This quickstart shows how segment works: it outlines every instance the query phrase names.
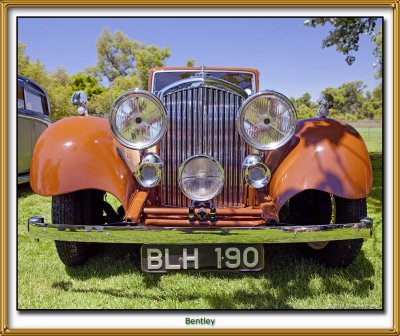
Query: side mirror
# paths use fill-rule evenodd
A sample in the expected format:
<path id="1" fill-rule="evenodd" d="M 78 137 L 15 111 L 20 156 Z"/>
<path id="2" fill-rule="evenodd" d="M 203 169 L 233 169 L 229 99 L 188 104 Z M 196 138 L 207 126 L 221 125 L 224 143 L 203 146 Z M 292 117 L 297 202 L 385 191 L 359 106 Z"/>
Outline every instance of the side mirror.
<path id="1" fill-rule="evenodd" d="M 77 111 L 79 115 L 86 115 L 88 114 L 87 101 L 87 97 L 85 93 L 81 91 L 79 91 L 72 94 L 71 101 L 72 105 L 77 106 L 78 106 L 78 111 Z"/>
<path id="2" fill-rule="evenodd" d="M 334 99 L 332 95 L 328 93 L 323 93 L 319 98 L 318 102 L 319 104 L 320 105 L 317 113 L 319 117 L 324 118 L 328 116 L 329 114 L 329 110 L 333 107 Z"/>

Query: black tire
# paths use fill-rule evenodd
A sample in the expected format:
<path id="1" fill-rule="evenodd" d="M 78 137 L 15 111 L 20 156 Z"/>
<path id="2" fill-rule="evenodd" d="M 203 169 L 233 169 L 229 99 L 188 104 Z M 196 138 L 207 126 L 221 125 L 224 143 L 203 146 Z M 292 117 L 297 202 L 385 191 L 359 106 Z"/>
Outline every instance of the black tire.
<path id="1" fill-rule="evenodd" d="M 299 225 L 313 225 L 330 223 L 334 221 L 336 223 L 349 223 L 358 221 L 367 215 L 366 198 L 354 200 L 331 196 L 330 194 L 314 190 L 309 190 L 303 192 L 296 196 L 290 201 L 289 205 L 292 222 Z M 347 267 L 355 260 L 361 249 L 363 243 L 363 239 L 354 239 L 350 240 L 343 240 L 327 242 L 319 244 L 301 244 L 300 249 L 304 256 L 312 259 L 328 267 Z"/>
<path id="2" fill-rule="evenodd" d="M 52 197 L 52 219 L 53 223 L 60 224 L 87 225 L 100 225 L 103 221 L 103 208 L 102 204 L 103 200 L 104 192 L 96 190 L 85 190 Z M 77 242 L 55 241 L 55 245 L 60 258 L 63 263 L 68 266 L 75 266 L 84 264 L 93 254 L 95 244 Z"/>

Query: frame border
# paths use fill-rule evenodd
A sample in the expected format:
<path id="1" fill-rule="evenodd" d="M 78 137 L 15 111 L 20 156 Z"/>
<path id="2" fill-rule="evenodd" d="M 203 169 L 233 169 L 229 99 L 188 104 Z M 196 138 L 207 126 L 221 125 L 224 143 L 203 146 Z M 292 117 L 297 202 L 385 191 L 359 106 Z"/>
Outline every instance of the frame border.
<path id="1" fill-rule="evenodd" d="M 105 0 L 61 0 L 56 3 L 52 0 L 0 0 L 0 35 L 1 39 L 0 50 L 0 137 L 1 141 L 0 154 L 0 235 L 1 239 L 0 256 L 0 335 L 107 335 L 111 334 L 120 335 L 161 335 L 208 335 L 212 334 L 229 335 L 316 335 L 321 334 L 332 335 L 399 335 L 399 244 L 399 176 L 399 71 L 399 29 L 400 13 L 399 8 L 400 0 L 330 0 L 321 4 L 321 0 L 251 0 L 245 4 L 239 0 L 220 0 L 216 2 L 212 0 L 192 0 L 190 4 L 182 0 L 151 0 L 147 2 L 140 2 L 136 0 L 117 0 L 113 2 Z M 7 239 L 8 201 L 7 143 L 8 135 L 7 129 L 8 121 L 7 115 L 8 97 L 7 81 L 9 76 L 7 55 L 8 41 L 8 13 L 10 9 L 19 7 L 51 7 L 55 8 L 90 7 L 106 8 L 111 7 L 150 8 L 216 8 L 229 7 L 233 8 L 278 7 L 282 8 L 295 7 L 343 8 L 344 7 L 391 8 L 393 16 L 393 149 L 393 265 L 393 326 L 389 329 L 225 329 L 81 329 L 9 329 L 8 324 L 8 312 L 7 275 L 8 265 L 7 254 L 8 244 Z"/>

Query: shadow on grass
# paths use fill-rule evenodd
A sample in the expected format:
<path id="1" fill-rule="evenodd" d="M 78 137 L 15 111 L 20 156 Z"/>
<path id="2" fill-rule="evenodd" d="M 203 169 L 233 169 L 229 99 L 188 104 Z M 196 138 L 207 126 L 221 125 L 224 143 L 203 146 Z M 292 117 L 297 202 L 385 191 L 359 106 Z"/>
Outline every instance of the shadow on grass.
<path id="1" fill-rule="evenodd" d="M 31 188 L 29 183 L 25 183 L 17 186 L 17 198 L 23 198 L 28 196 L 34 193 Z"/>
<path id="2" fill-rule="evenodd" d="M 246 279 L 246 281 L 261 280 L 257 281 L 258 285 L 250 290 L 238 288 L 233 291 L 203 291 L 199 293 L 196 288 L 186 288 L 183 292 L 175 291 L 173 293 L 163 290 L 162 277 L 174 276 L 174 273 L 165 275 L 141 273 L 142 287 L 125 289 L 105 289 L 93 288 L 85 289 L 73 288 L 72 283 L 68 281 L 54 283 L 53 287 L 61 290 L 79 293 L 99 293 L 119 298 L 155 300 L 159 301 L 172 299 L 179 302 L 202 299 L 207 301 L 210 309 L 236 309 L 240 307 L 246 307 L 252 309 L 294 309 L 287 301 L 297 299 L 312 298 L 318 294 L 313 287 L 312 282 L 317 278 L 321 287 L 317 292 L 322 292 L 327 295 L 343 295 L 349 292 L 356 296 L 363 297 L 367 296 L 375 284 L 370 280 L 374 272 L 373 266 L 361 251 L 355 262 L 346 269 L 330 269 L 300 257 L 295 244 L 284 244 L 274 245 L 266 245 L 265 251 L 266 259 L 266 267 L 263 272 L 249 273 L 187 272 L 184 277 L 191 282 L 207 280 L 211 283 L 219 279 L 223 280 Z M 66 268 L 68 274 L 73 278 L 83 280 L 95 277 L 103 279 L 119 274 L 137 272 L 140 267 L 137 258 L 138 246 L 125 246 L 117 251 L 110 246 L 108 248 L 114 251 L 111 255 L 105 255 L 106 251 L 86 264 L 85 267 Z"/>

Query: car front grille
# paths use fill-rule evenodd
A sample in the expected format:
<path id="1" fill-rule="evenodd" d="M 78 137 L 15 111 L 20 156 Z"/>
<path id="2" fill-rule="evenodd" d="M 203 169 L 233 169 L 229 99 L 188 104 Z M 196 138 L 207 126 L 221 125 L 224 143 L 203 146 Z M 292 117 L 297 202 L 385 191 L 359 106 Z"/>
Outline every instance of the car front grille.
<path id="1" fill-rule="evenodd" d="M 167 110 L 169 125 L 167 132 L 160 144 L 160 153 L 165 165 L 161 185 L 161 203 L 168 206 L 189 206 L 192 202 L 181 192 L 178 182 L 178 175 L 179 167 L 189 157 L 200 154 L 210 155 L 218 160 L 224 169 L 225 175 L 224 187 L 220 195 L 213 199 L 213 203 L 218 207 L 229 207 L 240 206 L 242 202 L 243 185 L 241 164 L 245 154 L 245 145 L 238 133 L 235 124 L 239 108 L 243 101 L 243 97 L 235 93 L 226 90 L 207 87 L 198 87 L 196 88 L 188 88 L 167 94 L 161 98 Z"/>

